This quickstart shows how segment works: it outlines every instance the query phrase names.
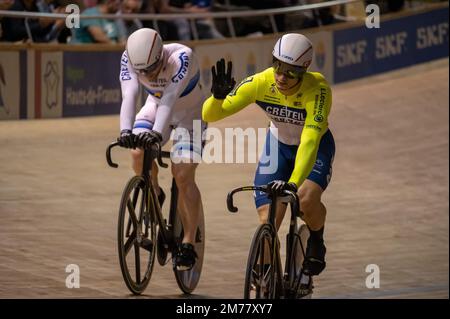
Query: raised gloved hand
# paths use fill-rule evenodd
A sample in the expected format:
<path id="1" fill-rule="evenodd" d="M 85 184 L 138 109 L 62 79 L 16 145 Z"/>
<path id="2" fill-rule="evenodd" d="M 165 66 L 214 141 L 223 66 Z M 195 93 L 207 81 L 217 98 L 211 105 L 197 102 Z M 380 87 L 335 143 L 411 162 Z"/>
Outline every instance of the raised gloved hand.
<path id="1" fill-rule="evenodd" d="M 120 131 L 120 137 L 116 139 L 118 140 L 120 146 L 123 147 L 127 148 L 131 148 L 135 149 L 136 147 L 135 143 L 134 142 L 135 136 L 136 135 L 132 134 L 132 131 L 128 129 L 127 129 Z"/>
<path id="2" fill-rule="evenodd" d="M 225 61 L 222 57 L 222 59 L 216 62 L 216 66 L 212 66 L 212 84 L 211 91 L 213 94 L 214 98 L 219 99 L 225 99 L 228 94 L 232 91 L 236 83 L 232 75 L 232 62 L 228 60 L 228 67 L 226 71 L 225 65 Z"/>
<path id="3" fill-rule="evenodd" d="M 270 190 L 274 193 L 281 194 L 284 190 L 288 190 L 293 192 L 296 193 L 297 191 L 297 187 L 295 183 L 290 183 L 280 180 L 276 180 L 271 182 L 267 185 Z"/>
<path id="4" fill-rule="evenodd" d="M 162 136 L 159 132 L 151 130 L 151 131 L 146 132 L 142 132 L 135 137 L 135 142 L 137 146 L 146 149 L 156 142 L 160 144 L 162 140 Z"/>

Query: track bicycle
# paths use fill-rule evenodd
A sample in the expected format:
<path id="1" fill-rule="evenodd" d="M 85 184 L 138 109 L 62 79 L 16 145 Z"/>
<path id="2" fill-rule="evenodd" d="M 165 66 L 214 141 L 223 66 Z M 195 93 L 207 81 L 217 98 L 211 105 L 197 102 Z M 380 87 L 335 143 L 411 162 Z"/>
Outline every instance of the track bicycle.
<path id="1" fill-rule="evenodd" d="M 227 207 L 230 212 L 235 213 L 239 210 L 233 205 L 233 197 L 235 193 L 243 191 L 260 191 L 266 193 L 271 200 L 268 219 L 266 223 L 259 225 L 253 237 L 248 257 L 246 271 L 244 290 L 244 299 L 277 299 L 282 298 L 287 299 L 308 298 L 312 297 L 313 287 L 312 277 L 302 272 L 302 265 L 305 257 L 306 243 L 309 236 L 309 230 L 303 221 L 298 221 L 302 215 L 297 194 L 285 189 L 282 194 L 273 193 L 267 186 L 247 186 L 234 189 L 227 195 Z M 286 236 L 286 258 L 283 272 L 280 251 L 280 243 L 275 223 L 277 201 L 291 205 L 291 215 L 288 234 Z"/>
<path id="2" fill-rule="evenodd" d="M 143 174 L 131 178 L 126 185 L 122 194 L 119 211 L 117 235 L 118 252 L 121 271 L 126 285 L 133 294 L 139 295 L 145 290 L 151 278 L 156 254 L 159 265 L 163 266 L 173 260 L 183 239 L 183 228 L 178 209 L 178 189 L 175 181 L 172 177 L 170 204 L 168 220 L 164 217 L 155 189 L 151 181 L 151 172 L 150 168 L 153 161 L 157 160 L 158 166 L 165 168 L 169 166 L 162 161 L 162 158 L 170 158 L 170 153 L 162 151 L 159 143 L 155 143 L 144 150 Z M 196 287 L 199 281 L 202 269 L 205 243 L 205 233 L 204 214 L 199 215 L 198 227 L 193 245 L 198 257 L 192 269 L 188 270 L 177 270 L 173 261 L 173 269 L 177 283 L 183 293 L 190 294 Z M 119 166 L 111 160 L 111 149 L 120 145 L 117 141 L 107 146 L 106 157 L 109 166 L 116 168 Z"/>

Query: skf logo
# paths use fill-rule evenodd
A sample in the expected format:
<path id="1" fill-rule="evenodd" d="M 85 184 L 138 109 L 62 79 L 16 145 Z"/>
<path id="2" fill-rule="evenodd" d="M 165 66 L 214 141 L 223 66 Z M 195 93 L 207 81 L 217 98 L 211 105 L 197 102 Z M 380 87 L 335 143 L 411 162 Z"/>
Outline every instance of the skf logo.
<path id="1" fill-rule="evenodd" d="M 423 49 L 434 46 L 443 44 L 447 42 L 448 43 L 448 22 L 444 22 L 439 24 L 425 27 L 421 27 L 417 29 L 417 40 L 416 45 L 418 49 Z"/>
<path id="2" fill-rule="evenodd" d="M 375 56 L 377 59 L 381 59 L 402 54 L 406 46 L 407 32 L 400 32 L 398 33 L 389 35 L 376 38 L 376 47 Z"/>
<path id="3" fill-rule="evenodd" d="M 293 61 L 293 58 L 289 56 L 285 55 L 282 55 L 282 57 L 287 59 L 291 61 Z"/>
<path id="4" fill-rule="evenodd" d="M 340 45 L 338 46 L 336 51 L 337 55 L 337 67 L 344 67 L 362 63 L 363 62 L 363 58 L 366 52 L 367 44 L 367 40 L 362 40 L 357 42 Z"/>

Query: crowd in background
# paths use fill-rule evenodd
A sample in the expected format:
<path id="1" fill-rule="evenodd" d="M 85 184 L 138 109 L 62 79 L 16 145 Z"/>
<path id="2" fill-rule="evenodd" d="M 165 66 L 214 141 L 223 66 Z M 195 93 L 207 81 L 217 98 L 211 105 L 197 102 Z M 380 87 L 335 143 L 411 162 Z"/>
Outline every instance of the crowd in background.
<path id="1" fill-rule="evenodd" d="M 137 29 L 144 27 L 157 28 L 165 41 L 183 41 L 195 39 L 218 39 L 231 36 L 226 19 L 195 19 L 195 30 L 189 18 L 180 18 L 168 20 L 143 20 L 135 19 L 131 20 L 119 19 L 80 19 L 80 28 L 67 29 L 64 18 L 58 20 L 41 18 L 37 19 L 31 18 L 26 21 L 22 18 L 0 17 L 0 41 L 17 42 L 30 41 L 30 34 L 33 42 L 86 43 L 125 43 L 128 36 Z M 0 0 L 0 10 L 22 11 L 52 13 L 66 13 L 66 6 L 70 4 L 78 4 L 82 15 L 121 14 L 143 13 L 160 14 L 180 13 L 186 16 L 193 13 L 205 13 L 210 12 L 252 10 L 288 7 L 290 6 L 323 2 L 322 0 L 249 0 L 243 1 L 231 0 L 81 0 Z M 336 6 L 288 14 L 279 14 L 274 16 L 277 32 L 283 32 L 321 26 L 346 21 L 349 14 L 345 6 Z M 256 36 L 274 32 L 269 17 L 252 17 L 232 18 L 236 36 Z M 405 0 L 381 0 L 365 2 L 379 4 L 382 14 L 402 10 L 405 5 Z M 365 15 L 364 4 L 358 9 L 360 15 Z"/>

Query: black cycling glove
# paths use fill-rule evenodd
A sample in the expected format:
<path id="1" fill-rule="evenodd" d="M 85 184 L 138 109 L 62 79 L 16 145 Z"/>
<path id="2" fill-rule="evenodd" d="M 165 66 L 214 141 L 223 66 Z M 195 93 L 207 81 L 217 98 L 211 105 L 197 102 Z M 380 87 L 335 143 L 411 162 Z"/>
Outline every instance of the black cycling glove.
<path id="1" fill-rule="evenodd" d="M 212 84 L 211 91 L 213 94 L 214 98 L 219 99 L 225 99 L 228 94 L 232 91 L 236 83 L 232 75 L 232 62 L 228 60 L 228 67 L 226 71 L 225 66 L 225 61 L 222 57 L 222 59 L 216 62 L 216 66 L 212 66 Z"/>
<path id="2" fill-rule="evenodd" d="M 131 130 L 127 129 L 120 131 L 120 137 L 116 140 L 118 141 L 120 146 L 122 147 L 129 148 L 136 148 L 136 146 L 134 142 L 134 137 L 135 137 Z"/>
<path id="3" fill-rule="evenodd" d="M 284 190 L 288 190 L 293 192 L 296 193 L 297 191 L 297 187 L 295 183 L 290 183 L 280 180 L 276 180 L 271 182 L 267 185 L 270 190 L 274 193 L 281 194 Z"/>
<path id="4" fill-rule="evenodd" d="M 162 139 L 162 136 L 159 132 L 151 130 L 153 131 L 145 132 L 141 132 L 140 134 L 136 135 L 135 141 L 136 145 L 145 149 L 150 148 L 152 144 L 157 143 L 161 143 Z"/>

